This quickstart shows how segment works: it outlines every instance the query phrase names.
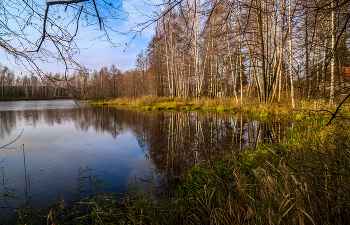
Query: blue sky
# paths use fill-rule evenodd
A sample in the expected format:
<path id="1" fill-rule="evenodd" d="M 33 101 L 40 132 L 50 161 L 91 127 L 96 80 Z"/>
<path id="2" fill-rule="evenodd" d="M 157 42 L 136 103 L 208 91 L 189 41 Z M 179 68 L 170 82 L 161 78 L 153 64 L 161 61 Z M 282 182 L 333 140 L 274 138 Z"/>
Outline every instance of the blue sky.
<path id="1" fill-rule="evenodd" d="M 143 31 L 142 35 L 133 40 L 129 47 L 125 49 L 125 43 L 129 43 L 133 36 L 127 36 L 111 33 L 110 34 L 114 42 L 120 44 L 120 46 L 116 48 L 111 47 L 109 43 L 97 40 L 92 40 L 93 38 L 102 34 L 97 24 L 95 27 L 91 27 L 81 28 L 78 33 L 78 39 L 76 42 L 81 49 L 80 54 L 75 55 L 75 60 L 82 65 L 92 70 L 101 68 L 103 66 L 110 66 L 114 63 L 117 68 L 123 71 L 133 68 L 137 54 L 139 53 L 141 49 L 145 49 L 151 39 L 154 32 L 154 26 L 151 26 Z M 150 15 L 155 8 L 149 5 L 161 3 L 161 0 L 145 0 L 146 4 L 142 1 L 138 0 L 129 0 L 127 1 L 123 1 L 123 10 L 129 13 L 130 17 L 124 20 L 118 20 L 113 23 L 113 29 L 123 32 L 127 32 L 133 26 L 137 23 L 148 20 L 146 16 L 141 13 Z M 15 73 L 16 76 L 21 74 L 20 68 L 16 68 L 10 65 L 14 63 L 11 58 L 7 59 L 6 55 L 0 47 L 0 63 L 9 66 Z M 63 65 L 57 65 L 57 63 L 48 63 L 44 64 L 39 64 L 44 72 L 51 71 L 54 73 L 63 71 L 64 67 Z M 121 2 L 119 1 L 115 1 L 115 5 Z"/>

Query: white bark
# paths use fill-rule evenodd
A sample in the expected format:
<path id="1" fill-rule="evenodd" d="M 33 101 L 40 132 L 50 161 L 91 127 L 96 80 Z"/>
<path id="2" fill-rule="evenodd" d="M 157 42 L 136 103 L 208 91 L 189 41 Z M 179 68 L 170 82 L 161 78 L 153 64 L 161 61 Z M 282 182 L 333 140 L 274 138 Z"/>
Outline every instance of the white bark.
<path id="1" fill-rule="evenodd" d="M 335 54 L 335 26 L 334 28 L 335 13 L 333 7 L 334 7 L 334 3 L 332 0 L 331 6 L 332 10 L 331 19 L 331 26 L 332 44 L 331 42 L 332 46 L 331 52 L 332 50 L 331 67 L 331 78 L 330 95 L 330 100 L 329 104 L 332 105 L 333 105 L 334 101 L 334 84 L 335 66 L 334 56 Z"/>
<path id="2" fill-rule="evenodd" d="M 292 8 L 291 0 L 289 0 L 289 41 L 290 61 L 289 60 L 290 66 L 290 77 L 291 87 L 291 91 L 292 107 L 295 108 L 294 95 L 293 75 L 293 65 L 292 48 L 292 31 L 291 27 L 292 19 L 292 13 L 291 6 Z"/>

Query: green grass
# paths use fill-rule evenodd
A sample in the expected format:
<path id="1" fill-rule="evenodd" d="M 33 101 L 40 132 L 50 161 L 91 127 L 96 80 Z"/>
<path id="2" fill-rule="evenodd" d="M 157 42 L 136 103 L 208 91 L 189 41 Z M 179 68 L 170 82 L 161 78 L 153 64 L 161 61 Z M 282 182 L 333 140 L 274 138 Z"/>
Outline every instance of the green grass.
<path id="1" fill-rule="evenodd" d="M 216 106 L 216 110 L 220 112 L 226 112 L 231 111 L 231 108 L 229 107 L 218 106 L 217 108 Z"/>
<path id="2" fill-rule="evenodd" d="M 185 111 L 193 111 L 198 110 L 209 111 L 228 112 L 232 114 L 233 115 L 237 113 L 236 110 L 231 107 L 218 106 L 216 107 L 212 106 L 210 107 L 193 104 L 188 103 L 184 102 L 177 102 L 173 101 L 154 103 L 150 104 L 142 103 L 135 104 L 131 103 L 127 103 L 111 102 L 106 102 L 100 101 L 94 102 L 88 101 L 84 101 L 84 103 L 88 102 L 92 105 L 102 106 L 107 105 L 128 105 L 129 107 L 134 109 L 149 110 L 149 111 L 153 110 L 174 111 L 172 110 Z"/>
<path id="3" fill-rule="evenodd" d="M 94 101 L 90 100 L 81 100 L 83 101 L 78 101 L 78 103 L 94 103 Z"/>
<path id="4" fill-rule="evenodd" d="M 107 105 L 111 105 L 111 103 L 107 102 L 97 101 L 99 102 L 90 102 L 91 105 L 96 105 L 100 106 Z"/>
<path id="5" fill-rule="evenodd" d="M 230 110 L 230 114 L 235 115 L 237 112 L 234 110 Z"/>

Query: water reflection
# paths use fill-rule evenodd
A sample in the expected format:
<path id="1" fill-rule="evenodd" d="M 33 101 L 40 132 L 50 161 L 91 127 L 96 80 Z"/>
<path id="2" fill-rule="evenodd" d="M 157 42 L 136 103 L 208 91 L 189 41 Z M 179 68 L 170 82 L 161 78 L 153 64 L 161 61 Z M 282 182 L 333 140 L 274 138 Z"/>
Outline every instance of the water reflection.
<path id="1" fill-rule="evenodd" d="M 267 143 L 278 141 L 282 139 L 285 128 L 289 126 L 288 122 L 274 118 L 267 120 L 260 120 L 244 114 L 232 115 L 228 113 L 221 113 L 208 111 L 180 112 L 146 111 L 131 109 L 124 107 L 109 106 L 99 107 L 81 103 L 79 107 L 72 101 L 48 101 L 35 101 L 29 104 L 21 102 L 5 103 L 0 103 L 0 147 L 17 137 L 21 130 L 25 129 L 24 134 L 19 140 L 11 146 L 18 149 L 7 150 L 1 149 L 0 158 L 8 157 L 2 165 L 7 175 L 6 179 L 11 177 L 12 181 L 8 183 L 18 189 L 16 182 L 23 186 L 23 171 L 15 171 L 23 167 L 22 151 L 19 147 L 23 143 L 26 147 L 26 176 L 30 175 L 31 189 L 42 196 L 45 201 L 52 196 L 56 196 L 59 191 L 69 194 L 74 193 L 67 190 L 74 190 L 79 173 L 76 168 L 89 166 L 95 174 L 103 176 L 103 181 L 108 182 L 107 191 L 124 192 L 127 186 L 120 181 L 133 180 L 135 175 L 149 174 L 148 162 L 153 161 L 152 166 L 160 171 L 157 179 L 166 187 L 172 187 L 178 177 L 192 166 L 204 161 L 209 161 L 216 156 L 228 153 L 239 153 L 248 148 L 254 149 L 260 142 Z"/>
<path id="2" fill-rule="evenodd" d="M 248 148 L 255 149 L 259 143 L 272 143 L 282 139 L 284 128 L 288 126 L 287 121 L 282 121 L 277 118 L 272 118 L 268 120 L 258 120 L 244 114 L 232 115 L 228 113 L 208 112 L 194 111 L 196 112 L 157 112 L 131 111 L 127 114 L 137 113 L 131 118 L 139 118 L 135 121 L 130 121 L 130 126 L 142 149 L 153 161 L 157 169 L 161 171 L 163 184 L 167 186 L 173 186 L 173 181 L 186 171 L 192 166 L 204 161 L 208 162 L 219 155 L 223 155 L 229 153 L 238 153 L 243 151 Z M 127 121 L 126 117 L 120 121 Z"/>

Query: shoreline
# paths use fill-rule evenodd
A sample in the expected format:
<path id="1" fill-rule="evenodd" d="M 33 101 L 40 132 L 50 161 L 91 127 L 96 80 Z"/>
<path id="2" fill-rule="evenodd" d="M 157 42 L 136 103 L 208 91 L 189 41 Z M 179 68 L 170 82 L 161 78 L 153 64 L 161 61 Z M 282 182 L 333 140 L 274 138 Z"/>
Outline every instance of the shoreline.
<path id="1" fill-rule="evenodd" d="M 191 100 L 172 99 L 163 97 L 161 98 L 157 98 L 146 96 L 145 97 L 135 98 L 122 98 L 106 101 L 95 101 L 91 100 L 79 101 L 79 103 L 88 103 L 95 106 L 103 106 L 114 105 L 125 106 L 136 109 L 152 111 L 156 110 L 165 111 L 195 111 L 197 110 L 208 111 L 227 112 L 232 114 L 241 113 L 248 113 L 262 118 L 266 118 L 277 115 L 290 119 L 301 120 L 310 120 L 314 117 L 319 119 L 331 116 L 335 110 L 337 105 L 336 104 L 332 106 L 328 105 L 326 100 L 321 99 L 315 100 L 298 100 L 299 104 L 294 109 L 283 101 L 269 104 L 262 104 L 251 98 L 251 101 L 247 100 L 241 104 L 237 104 L 235 99 L 231 98 L 221 98 L 213 99 L 203 98 L 198 102 Z M 350 106 L 342 106 L 342 109 L 347 112 L 350 112 Z"/>

